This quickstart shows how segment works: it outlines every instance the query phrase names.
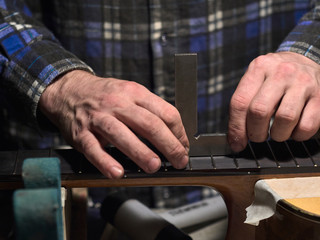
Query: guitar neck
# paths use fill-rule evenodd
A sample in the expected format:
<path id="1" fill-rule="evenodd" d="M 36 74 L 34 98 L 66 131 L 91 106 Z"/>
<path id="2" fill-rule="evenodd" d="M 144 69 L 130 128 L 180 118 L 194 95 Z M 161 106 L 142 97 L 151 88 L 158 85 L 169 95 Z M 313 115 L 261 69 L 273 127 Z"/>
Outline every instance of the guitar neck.
<path id="1" fill-rule="evenodd" d="M 146 174 L 123 154 L 113 147 L 106 150 L 125 167 L 125 174 L 124 179 L 150 178 L 187 177 L 212 176 L 258 175 L 274 174 L 272 175 L 283 174 L 308 173 L 320 172 L 320 143 L 318 139 L 312 139 L 305 142 L 288 141 L 281 143 L 277 143 L 273 141 L 267 141 L 263 143 L 249 143 L 247 148 L 242 152 L 238 154 L 221 156 L 215 155 L 200 157 L 191 157 L 188 166 L 182 170 L 175 170 L 168 161 L 163 160 L 161 169 L 156 174 Z M 58 157 L 61 162 L 61 178 L 63 182 L 69 182 L 68 186 L 72 186 L 72 181 L 83 180 L 89 185 L 91 180 L 106 179 L 83 155 L 73 149 L 49 149 L 47 150 L 30 150 L 8 151 L 0 152 L 0 159 L 2 168 L 0 170 L 0 187 L 4 187 L 9 188 L 12 183 L 12 187 L 18 186 L 21 181 L 22 162 L 27 158 L 50 157 Z"/>

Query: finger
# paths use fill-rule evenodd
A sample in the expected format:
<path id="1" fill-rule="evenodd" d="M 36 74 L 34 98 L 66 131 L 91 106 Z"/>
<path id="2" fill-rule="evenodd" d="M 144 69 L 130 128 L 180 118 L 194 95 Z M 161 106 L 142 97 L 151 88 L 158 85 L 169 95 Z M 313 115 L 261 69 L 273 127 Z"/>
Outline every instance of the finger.
<path id="1" fill-rule="evenodd" d="M 296 88 L 290 89 L 284 95 L 278 108 L 275 115 L 273 124 L 271 128 L 270 133 L 271 138 L 275 140 L 280 142 L 289 139 L 300 118 L 301 113 L 304 107 L 306 101 L 305 96 L 303 92 L 301 92 L 301 88 Z"/>
<path id="2" fill-rule="evenodd" d="M 264 82 L 254 98 L 253 98 L 251 103 L 249 109 L 247 117 L 247 130 L 248 138 L 252 141 L 257 142 L 261 142 L 266 140 L 268 136 L 269 127 L 271 118 L 280 102 L 284 94 L 285 86 L 277 83 L 278 76 L 274 75 L 267 78 Z M 276 88 L 273 86 L 277 86 Z"/>
<path id="3" fill-rule="evenodd" d="M 109 178 L 120 178 L 124 175 L 124 170 L 122 166 L 114 159 L 108 154 L 107 154 L 93 134 L 87 131 L 86 133 L 79 136 L 79 140 L 75 147 L 76 147 L 78 151 L 82 152 L 91 163 L 103 174 Z"/>
<path id="4" fill-rule="evenodd" d="M 265 76 L 261 68 L 256 66 L 256 62 L 252 62 L 249 67 L 247 71 L 242 78 L 236 90 L 231 99 L 230 106 L 229 114 L 228 137 L 228 141 L 233 151 L 238 152 L 244 149 L 247 144 L 248 139 L 247 136 L 247 115 L 249 106 L 251 101 L 258 91 L 264 80 Z"/>
<path id="5" fill-rule="evenodd" d="M 303 141 L 308 139 L 315 135 L 318 130 L 319 130 L 320 126 L 320 117 L 318 109 L 320 104 L 320 98 L 311 98 L 307 103 L 303 111 L 299 121 L 291 136 L 294 140 L 299 141 Z"/>
<path id="6" fill-rule="evenodd" d="M 129 128 L 113 116 L 104 116 L 93 120 L 92 127 L 100 136 L 106 139 L 116 147 L 133 161 L 147 173 L 154 173 L 160 168 L 161 164 L 160 158 L 142 142 L 138 138 Z"/>
<path id="7" fill-rule="evenodd" d="M 144 98 L 143 98 L 137 102 L 137 105 L 148 110 L 160 118 L 168 127 L 176 137 L 182 144 L 186 149 L 189 149 L 189 142 L 187 137 L 186 132 L 182 123 L 181 117 L 177 109 L 173 106 L 159 97 L 151 93 L 149 95 Z"/>
<path id="8" fill-rule="evenodd" d="M 183 168 L 187 165 L 188 161 L 188 154 L 185 146 L 181 144 L 181 143 L 164 122 L 160 118 L 144 108 L 134 105 L 126 110 L 121 112 L 116 115 L 118 119 L 123 122 L 136 132 L 136 133 L 150 141 L 172 164 L 176 168 Z"/>

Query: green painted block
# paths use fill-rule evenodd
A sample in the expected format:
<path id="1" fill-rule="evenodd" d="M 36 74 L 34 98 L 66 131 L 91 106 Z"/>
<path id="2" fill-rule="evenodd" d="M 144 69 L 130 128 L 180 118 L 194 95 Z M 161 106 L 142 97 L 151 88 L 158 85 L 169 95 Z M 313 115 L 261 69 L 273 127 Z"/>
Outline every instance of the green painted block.
<path id="1" fill-rule="evenodd" d="M 63 240 L 63 232 L 62 211 L 60 193 L 60 188 L 40 188 L 38 189 L 24 189 L 15 191 L 13 200 L 14 210 L 14 215 L 17 234 L 17 240 Z"/>
<path id="2" fill-rule="evenodd" d="M 26 188 L 39 188 L 52 187 L 61 188 L 61 181 L 60 160 L 57 158 L 28 158 L 24 160 L 22 168 L 22 175 L 24 184 Z"/>
<path id="3" fill-rule="evenodd" d="M 17 235 L 17 240 L 63 240 L 63 223 L 61 199 L 61 181 L 60 160 L 57 158 L 29 158 L 24 160 L 22 168 L 22 175 L 24 184 L 26 189 L 23 189 L 15 191 L 13 198 L 14 215 Z"/>

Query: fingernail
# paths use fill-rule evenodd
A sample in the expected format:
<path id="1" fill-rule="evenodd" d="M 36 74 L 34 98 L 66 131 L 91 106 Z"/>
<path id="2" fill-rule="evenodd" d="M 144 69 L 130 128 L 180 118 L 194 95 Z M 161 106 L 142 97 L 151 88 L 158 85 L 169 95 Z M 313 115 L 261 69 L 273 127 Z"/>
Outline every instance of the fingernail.
<path id="1" fill-rule="evenodd" d="M 155 157 L 151 159 L 148 163 L 147 167 L 149 172 L 152 173 L 156 172 L 160 167 L 160 159 Z"/>
<path id="2" fill-rule="evenodd" d="M 112 178 L 121 178 L 123 175 L 124 174 L 123 169 L 122 169 L 117 166 L 115 166 L 111 168 L 111 172 Z"/>

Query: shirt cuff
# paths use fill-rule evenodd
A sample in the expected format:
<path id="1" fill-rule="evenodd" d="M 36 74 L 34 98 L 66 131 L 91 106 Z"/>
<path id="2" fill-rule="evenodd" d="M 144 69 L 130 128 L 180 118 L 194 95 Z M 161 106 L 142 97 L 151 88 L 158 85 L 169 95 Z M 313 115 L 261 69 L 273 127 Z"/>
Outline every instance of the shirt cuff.
<path id="1" fill-rule="evenodd" d="M 66 73 L 73 70 L 83 70 L 93 73 L 93 70 L 86 64 L 74 55 L 63 48 L 58 44 L 52 41 L 43 40 L 33 43 L 32 46 L 27 46 L 8 62 L 8 66 L 3 69 L 3 75 L 8 88 L 13 96 L 10 96 L 16 101 L 16 105 L 20 107 L 19 111 L 22 113 L 23 119 L 28 125 L 39 127 L 39 123 L 37 117 L 37 107 L 41 95 L 45 89 L 53 80 Z"/>
<path id="2" fill-rule="evenodd" d="M 311 21 L 306 19 L 299 22 L 299 23 L 290 33 L 285 39 L 282 43 L 277 50 L 277 52 L 289 51 L 297 53 L 309 58 L 319 64 L 320 64 L 320 21 Z"/>

